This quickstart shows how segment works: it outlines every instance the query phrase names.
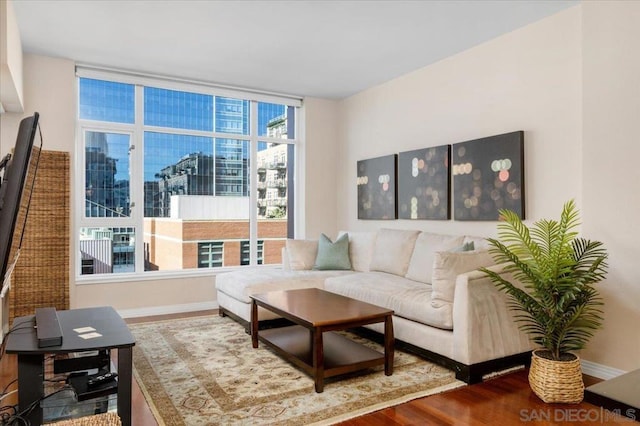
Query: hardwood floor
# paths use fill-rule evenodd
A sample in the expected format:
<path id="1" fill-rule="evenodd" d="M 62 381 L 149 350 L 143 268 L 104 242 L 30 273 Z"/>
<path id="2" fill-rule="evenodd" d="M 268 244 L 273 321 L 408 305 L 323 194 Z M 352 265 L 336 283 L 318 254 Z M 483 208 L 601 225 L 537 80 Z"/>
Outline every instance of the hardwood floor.
<path id="1" fill-rule="evenodd" d="M 489 380 L 482 383 L 419 399 L 340 423 L 341 426 L 410 425 L 506 425 L 533 422 L 537 425 L 552 425 L 572 423 L 585 425 L 608 424 L 632 424 L 628 418 L 616 416 L 586 402 L 577 405 L 557 404 L 545 404 L 535 396 L 529 388 L 526 371 L 522 370 Z M 154 426 L 158 425 L 136 381 L 133 381 L 132 422 L 133 426 Z M 0 361 L 0 391 L 18 376 L 16 356 L 5 354 Z M 136 323 L 209 314 L 217 314 L 217 310 L 193 313 L 129 319 L 127 323 Z M 18 401 L 15 393 L 2 400 L 2 406 L 13 405 Z M 585 386 L 594 383 L 598 380 L 585 376 Z M 16 383 L 9 385 L 9 391 L 16 389 Z"/>

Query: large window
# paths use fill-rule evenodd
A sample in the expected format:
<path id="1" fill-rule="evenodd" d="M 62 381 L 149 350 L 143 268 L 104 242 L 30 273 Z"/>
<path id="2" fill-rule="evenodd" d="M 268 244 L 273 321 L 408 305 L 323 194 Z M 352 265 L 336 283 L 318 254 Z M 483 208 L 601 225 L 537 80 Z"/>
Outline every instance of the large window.
<path id="1" fill-rule="evenodd" d="M 273 102 L 273 95 L 263 102 L 257 96 L 236 92 L 219 95 L 214 89 L 192 85 L 131 81 L 131 77 L 96 78 L 81 72 L 79 76 L 78 150 L 81 154 L 77 176 L 85 189 L 79 193 L 77 234 L 79 275 L 134 273 L 281 263 L 281 250 L 287 238 L 293 238 L 293 199 L 296 115 L 298 102 L 284 98 L 282 103 Z"/>

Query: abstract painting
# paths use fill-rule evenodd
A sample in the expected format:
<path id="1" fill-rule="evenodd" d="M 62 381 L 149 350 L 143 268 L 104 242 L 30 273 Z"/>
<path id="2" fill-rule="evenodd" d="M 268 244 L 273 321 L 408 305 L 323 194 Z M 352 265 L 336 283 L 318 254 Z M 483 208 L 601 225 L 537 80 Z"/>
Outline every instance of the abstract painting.
<path id="1" fill-rule="evenodd" d="M 450 158 L 450 145 L 434 147 L 398 153 L 398 218 L 403 219 L 415 219 L 446 220 L 450 218 L 449 200 L 450 186 L 449 164 Z"/>
<path id="2" fill-rule="evenodd" d="M 396 184 L 397 180 L 396 169 L 396 164 L 397 154 L 391 154 L 386 156 L 363 160 L 357 162 L 357 183 L 358 205 L 358 219 L 378 219 L 391 220 L 397 218 L 396 197 Z"/>
<path id="3" fill-rule="evenodd" d="M 462 221 L 499 221 L 499 209 L 508 209 L 514 211 L 523 219 L 525 215 L 524 162 L 524 131 L 517 131 L 509 133 L 453 144 L 452 149 L 452 162 L 454 219 Z"/>

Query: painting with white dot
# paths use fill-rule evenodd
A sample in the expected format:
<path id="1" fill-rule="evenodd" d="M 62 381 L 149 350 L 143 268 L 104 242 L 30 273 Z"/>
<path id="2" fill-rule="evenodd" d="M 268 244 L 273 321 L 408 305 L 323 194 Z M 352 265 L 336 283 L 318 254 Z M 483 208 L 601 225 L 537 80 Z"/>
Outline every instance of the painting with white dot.
<path id="1" fill-rule="evenodd" d="M 453 195 L 454 219 L 464 221 L 492 221 L 499 220 L 499 209 L 508 209 L 514 211 L 524 220 L 525 214 L 524 179 L 524 131 L 517 131 L 500 135 L 454 144 L 452 148 L 451 170 L 453 177 Z"/>
<path id="2" fill-rule="evenodd" d="M 380 219 L 385 220 L 397 218 L 396 197 L 396 161 L 397 155 L 394 154 L 386 156 L 358 161 L 357 168 L 358 219 Z"/>
<path id="3" fill-rule="evenodd" d="M 450 158 L 450 145 L 434 147 L 398 153 L 398 215 L 400 219 L 446 220 L 450 218 L 449 200 L 450 184 L 449 164 Z"/>

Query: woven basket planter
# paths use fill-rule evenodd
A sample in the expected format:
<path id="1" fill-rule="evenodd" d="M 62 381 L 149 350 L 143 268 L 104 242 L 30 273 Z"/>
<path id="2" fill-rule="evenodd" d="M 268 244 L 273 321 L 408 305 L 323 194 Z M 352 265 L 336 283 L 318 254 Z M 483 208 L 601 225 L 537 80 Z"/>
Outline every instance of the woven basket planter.
<path id="1" fill-rule="evenodd" d="M 47 425 L 56 426 L 121 426 L 121 421 L 118 414 L 111 412 L 106 413 L 74 419 L 62 421 L 60 422 L 50 423 Z"/>
<path id="2" fill-rule="evenodd" d="M 529 373 L 529 380 L 530 386 L 535 394 L 546 403 L 571 403 L 576 404 L 582 402 L 584 395 L 584 385 L 579 357 L 576 355 L 574 360 L 566 361 L 557 361 L 548 359 L 540 356 L 535 352 L 539 351 L 533 351 L 532 356 L 532 360 Z"/>

